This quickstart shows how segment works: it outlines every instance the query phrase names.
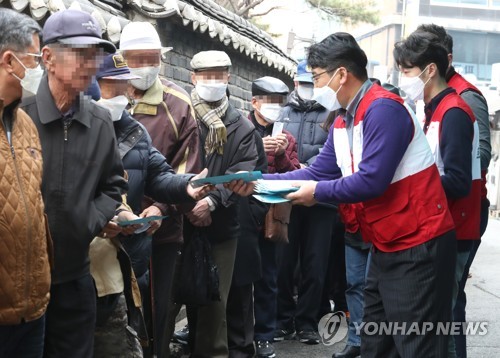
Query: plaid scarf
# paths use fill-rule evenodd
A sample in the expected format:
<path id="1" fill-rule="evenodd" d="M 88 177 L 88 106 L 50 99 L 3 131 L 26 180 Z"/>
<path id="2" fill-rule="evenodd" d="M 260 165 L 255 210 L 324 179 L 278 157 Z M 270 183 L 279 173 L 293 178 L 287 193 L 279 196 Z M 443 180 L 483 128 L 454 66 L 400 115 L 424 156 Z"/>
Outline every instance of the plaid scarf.
<path id="1" fill-rule="evenodd" d="M 209 103 L 200 98 L 195 89 L 192 89 L 191 96 L 192 102 L 198 121 L 202 122 L 209 130 L 209 132 L 204 145 L 206 155 L 210 155 L 216 151 L 219 155 L 223 155 L 223 147 L 227 140 L 227 135 L 226 128 L 221 119 L 226 113 L 228 106 L 228 99 L 226 95 L 218 102 Z"/>

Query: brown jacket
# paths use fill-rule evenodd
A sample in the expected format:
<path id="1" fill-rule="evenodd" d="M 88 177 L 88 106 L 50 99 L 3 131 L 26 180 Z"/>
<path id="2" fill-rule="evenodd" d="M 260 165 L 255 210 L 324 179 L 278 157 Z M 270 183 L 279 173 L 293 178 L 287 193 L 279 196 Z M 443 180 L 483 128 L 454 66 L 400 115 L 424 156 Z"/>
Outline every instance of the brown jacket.
<path id="1" fill-rule="evenodd" d="M 0 325 L 12 325 L 37 319 L 45 313 L 49 301 L 50 281 L 49 250 L 51 250 L 51 243 L 40 189 L 42 177 L 42 160 L 41 147 L 37 130 L 30 117 L 14 104 L 5 107 L 0 99 L 0 237 L 1 241 L 0 256 Z M 8 140 L 7 131 L 8 127 L 12 128 L 11 147 Z"/>
<path id="2" fill-rule="evenodd" d="M 156 82 L 133 107 L 130 112 L 135 119 L 145 126 L 151 137 L 153 145 L 166 157 L 167 161 L 177 174 L 190 173 L 197 173 L 201 170 L 200 143 L 198 128 L 190 98 L 186 91 L 174 83 L 162 78 L 157 80 Z M 155 203 L 168 218 L 164 220 L 160 228 L 153 236 L 153 244 L 164 243 L 182 242 L 182 215 L 178 206 Z M 144 207 L 154 204 L 152 200 L 146 200 Z"/>

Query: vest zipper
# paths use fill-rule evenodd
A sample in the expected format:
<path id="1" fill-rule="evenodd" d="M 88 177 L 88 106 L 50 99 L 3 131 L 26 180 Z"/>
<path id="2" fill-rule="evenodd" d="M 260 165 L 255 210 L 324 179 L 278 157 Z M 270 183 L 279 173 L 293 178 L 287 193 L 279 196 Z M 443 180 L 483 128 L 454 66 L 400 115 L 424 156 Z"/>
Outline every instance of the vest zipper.
<path id="1" fill-rule="evenodd" d="M 302 136 L 302 132 L 304 128 L 304 126 L 303 124 L 305 120 L 305 113 L 302 113 L 302 115 L 300 119 L 299 126 L 297 146 L 297 153 L 299 161 L 300 163 L 302 156 L 303 149 Z"/>

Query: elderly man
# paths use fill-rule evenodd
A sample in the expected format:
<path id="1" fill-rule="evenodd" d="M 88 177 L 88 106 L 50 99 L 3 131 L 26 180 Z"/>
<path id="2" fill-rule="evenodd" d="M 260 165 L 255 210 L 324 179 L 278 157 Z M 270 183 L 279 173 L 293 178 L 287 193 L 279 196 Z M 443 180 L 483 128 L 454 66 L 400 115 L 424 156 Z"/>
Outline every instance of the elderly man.
<path id="1" fill-rule="evenodd" d="M 2 267 L 0 279 L 0 343 L 0 357 L 41 357 L 43 353 L 45 314 L 49 299 L 50 275 L 48 248 L 49 234 L 47 230 L 42 197 L 40 193 L 42 169 L 41 146 L 36 128 L 31 119 L 18 106 L 23 93 L 36 92 L 41 78 L 39 34 L 41 30 L 38 24 L 27 16 L 8 9 L 0 9 L 0 188 L 0 234 L 2 245 L 0 252 L 0 260 Z"/>
<path id="2" fill-rule="evenodd" d="M 211 187 L 194 188 L 187 184 L 191 178 L 198 179 L 192 174 L 175 174 L 163 155 L 152 145 L 150 136 L 143 126 L 134 119 L 125 109 L 128 103 L 127 99 L 123 94 L 127 91 L 128 81 L 139 78 L 132 75 L 122 55 L 117 53 L 108 55 L 96 75 L 101 94 L 99 104 L 109 109 L 112 115 L 113 124 L 124 167 L 128 175 L 129 190 L 127 196 L 127 202 L 134 214 L 141 215 L 141 202 L 145 194 L 161 202 L 172 203 L 183 203 L 201 199 Z M 113 294 L 98 298 L 98 308 L 96 338 L 94 357 L 137 357 L 142 356 L 142 350 L 136 346 L 138 342 L 127 329 L 127 311 L 121 290 Z M 145 232 L 130 234 L 122 232 L 119 238 L 130 259 L 120 261 L 124 277 L 130 274 L 130 261 L 131 261 L 135 276 L 147 288 L 147 270 L 151 253 L 150 237 Z M 130 291 L 124 290 L 127 299 L 129 316 L 128 322 L 138 323 L 132 314 L 137 314 Z M 139 333 L 141 327 L 132 327 Z M 106 237 L 111 237 L 114 233 L 110 231 Z M 93 243 L 99 242 L 100 238 L 96 238 Z M 119 225 L 111 221 L 110 225 Z M 126 214 L 123 210 L 119 215 Z M 105 271 L 107 266 L 101 266 Z"/>
<path id="3" fill-rule="evenodd" d="M 282 173 L 300 168 L 300 163 L 298 158 L 296 141 L 292 134 L 286 130 L 276 131 L 274 127 L 279 125 L 283 126 L 283 122 L 275 124 L 279 119 L 289 91 L 287 85 L 277 78 L 266 76 L 255 80 L 252 84 L 252 104 L 253 110 L 249 116 L 257 131 L 262 138 L 268 162 L 268 173 Z M 264 239 L 263 230 L 259 239 L 259 247 L 262 260 L 262 278 L 254 283 L 254 298 L 255 326 L 254 335 L 258 357 L 274 357 L 275 353 L 272 345 L 276 328 L 277 305 L 278 291 L 277 283 L 278 273 L 278 261 L 279 251 L 284 249 L 284 245 Z"/>
<path id="4" fill-rule="evenodd" d="M 192 57 L 191 66 L 193 70 L 191 77 L 195 87 L 191 94 L 192 101 L 200 129 L 204 159 L 210 176 L 215 176 L 238 172 L 254 170 L 257 162 L 257 152 L 255 138 L 255 130 L 251 122 L 244 118 L 229 102 L 226 94 L 231 62 L 227 54 L 220 51 L 203 51 Z M 221 301 L 198 307 L 188 307 L 189 335 L 193 356 L 228 357 L 228 347 L 226 317 L 226 304 L 232 278 L 237 240 L 240 232 L 237 204 L 239 198 L 226 189 L 218 188 L 203 199 L 198 201 L 195 207 L 187 216 L 200 235 L 205 235 L 211 243 L 211 254 L 218 268 Z"/>
<path id="5" fill-rule="evenodd" d="M 90 14 L 77 10 L 66 10 L 55 13 L 47 19 L 42 33 L 45 44 L 42 50 L 42 57 L 47 73 L 42 80 L 38 94 L 27 99 L 22 105 L 35 123 L 40 134 L 43 158 L 42 192 L 54 245 L 54 268 L 52 272 L 51 300 L 47 312 L 45 351 L 46 357 L 90 357 L 93 352 L 93 342 L 96 312 L 95 288 L 90 274 L 88 252 L 90 243 L 101 231 L 115 214 L 115 210 L 121 202 L 121 194 L 127 188 L 109 111 L 101 107 L 81 93 L 89 86 L 101 60 L 103 50 L 114 53 L 115 47 L 109 42 L 101 39 L 101 30 L 96 20 Z"/>
<path id="6" fill-rule="evenodd" d="M 159 76 L 160 71 L 162 46 L 158 34 L 153 26 L 146 22 L 132 22 L 123 29 L 120 40 L 120 49 L 133 75 L 141 77 L 130 81 L 129 96 L 133 103 L 131 113 L 135 119 L 145 126 L 151 136 L 152 143 L 165 157 L 176 173 L 198 173 L 202 168 L 199 152 L 199 135 L 189 95 L 179 86 Z M 173 312 L 172 287 L 176 261 L 183 239 L 182 224 L 183 226 L 182 212 L 175 206 L 147 200 L 144 204 L 144 216 L 168 215 L 169 219 L 163 222 L 158 229 L 159 223 L 154 223 L 153 230 L 157 230 L 153 235 L 152 268 L 152 284 L 153 288 L 155 352 L 160 358 L 167 354 L 170 340 L 175 324 L 175 316 Z"/>

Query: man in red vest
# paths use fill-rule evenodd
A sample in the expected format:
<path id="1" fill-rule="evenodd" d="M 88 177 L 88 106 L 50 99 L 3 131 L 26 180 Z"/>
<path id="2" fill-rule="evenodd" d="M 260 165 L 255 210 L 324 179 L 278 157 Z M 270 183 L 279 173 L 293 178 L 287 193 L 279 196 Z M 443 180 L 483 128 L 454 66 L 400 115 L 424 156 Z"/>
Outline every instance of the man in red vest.
<path id="1" fill-rule="evenodd" d="M 491 157 L 491 145 L 489 115 L 488 106 L 486 100 L 480 91 L 457 72 L 452 65 L 453 59 L 453 39 L 442 26 L 431 24 L 426 24 L 418 26 L 417 31 L 426 32 L 436 35 L 448 53 L 448 60 L 449 64 L 446 74 L 446 79 L 450 87 L 454 88 L 461 97 L 470 107 L 473 112 L 479 128 L 479 145 L 481 168 L 481 176 L 482 180 L 481 195 L 480 234 L 482 236 L 486 229 L 488 222 L 490 203 L 486 196 L 487 192 L 486 187 L 486 175 Z M 465 286 L 468 276 L 470 267 L 473 261 L 481 240 L 474 240 L 462 277 L 459 284 L 457 300 L 453 312 L 455 322 L 466 322 L 465 312 L 466 302 Z M 466 336 L 461 334 L 454 336 L 455 342 L 457 357 L 462 358 L 466 358 Z"/>
<path id="2" fill-rule="evenodd" d="M 365 289 L 364 326 L 359 327 L 362 336 L 361 353 L 362 358 L 399 356 L 406 357 L 446 357 L 448 337 L 436 333 L 436 322 L 448 322 L 451 317 L 452 282 L 455 264 L 456 240 L 446 198 L 432 154 L 417 121 L 406 109 L 401 98 L 369 80 L 366 71 L 367 57 L 351 35 L 346 33 L 335 33 L 309 48 L 308 63 L 312 68 L 314 84 L 314 99 L 330 111 L 343 108 L 347 113 L 331 127 L 327 141 L 313 164 L 306 168 L 282 174 L 265 174 L 264 179 L 309 180 L 299 184 L 300 190 L 286 196 L 293 204 L 311 206 L 318 202 L 352 203 L 364 240 L 370 240 L 373 245 Z M 228 186 L 240 195 L 250 195 L 255 184 L 235 181 Z"/>
<path id="3" fill-rule="evenodd" d="M 458 287 L 474 241 L 480 239 L 480 215 L 481 183 L 479 145 L 479 129 L 472 110 L 453 88 L 449 87 L 445 78 L 448 65 L 447 51 L 440 43 L 436 36 L 427 32 L 414 32 L 406 40 L 395 45 L 394 54 L 395 60 L 401 71 L 402 75 L 400 86 L 413 101 L 423 99 L 425 106 L 425 118 L 423 122 L 423 128 L 436 161 L 441 177 L 441 181 L 447 196 L 449 206 L 455 225 L 458 242 L 456 268 L 453 292 L 453 308 L 457 297 Z M 455 357 L 455 350 L 453 336 L 450 336 L 449 357 Z"/>

